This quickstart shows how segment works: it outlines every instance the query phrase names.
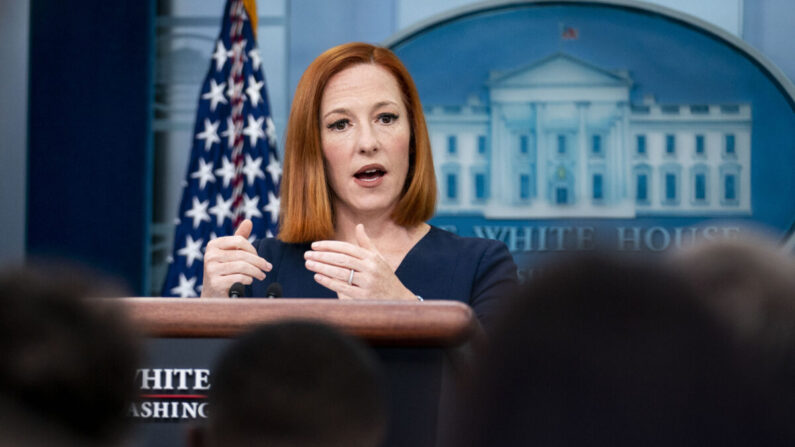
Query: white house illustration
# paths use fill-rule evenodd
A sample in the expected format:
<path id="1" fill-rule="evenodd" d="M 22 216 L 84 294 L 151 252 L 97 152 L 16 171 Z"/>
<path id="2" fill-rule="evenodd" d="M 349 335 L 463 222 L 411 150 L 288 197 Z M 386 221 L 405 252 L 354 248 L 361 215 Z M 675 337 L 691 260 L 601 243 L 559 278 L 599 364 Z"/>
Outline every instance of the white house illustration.
<path id="1" fill-rule="evenodd" d="M 486 84 L 488 104 L 483 104 L 473 96 L 466 105 L 425 108 L 439 183 L 438 215 L 473 214 L 491 218 L 599 217 L 630 218 L 642 215 L 738 215 L 751 213 L 751 108 L 749 104 L 699 104 L 659 105 L 650 96 L 641 104 L 630 104 L 631 79 L 626 71 L 607 71 L 565 54 L 559 53 L 513 71 L 492 74 Z"/>

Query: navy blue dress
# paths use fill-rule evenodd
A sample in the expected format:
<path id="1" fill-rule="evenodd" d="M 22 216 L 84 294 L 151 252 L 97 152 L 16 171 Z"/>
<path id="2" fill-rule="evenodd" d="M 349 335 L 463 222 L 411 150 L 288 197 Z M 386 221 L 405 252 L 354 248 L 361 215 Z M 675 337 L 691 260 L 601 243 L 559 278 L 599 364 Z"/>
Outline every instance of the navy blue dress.
<path id="1" fill-rule="evenodd" d="M 461 237 L 447 231 L 431 226 L 429 232 L 409 251 L 396 271 L 396 275 L 406 288 L 425 299 L 456 300 L 470 305 L 482 324 L 486 325 L 517 284 L 517 269 L 512 257 L 503 242 L 488 239 Z M 263 281 L 256 281 L 248 288 L 252 297 L 264 297 L 269 284 L 277 282 L 281 285 L 284 298 L 336 298 L 336 293 L 320 285 L 313 279 L 314 273 L 306 269 L 304 263 L 304 253 L 310 249 L 310 244 L 288 244 L 275 239 L 262 239 L 253 243 L 259 255 L 269 261 L 274 266 Z"/>

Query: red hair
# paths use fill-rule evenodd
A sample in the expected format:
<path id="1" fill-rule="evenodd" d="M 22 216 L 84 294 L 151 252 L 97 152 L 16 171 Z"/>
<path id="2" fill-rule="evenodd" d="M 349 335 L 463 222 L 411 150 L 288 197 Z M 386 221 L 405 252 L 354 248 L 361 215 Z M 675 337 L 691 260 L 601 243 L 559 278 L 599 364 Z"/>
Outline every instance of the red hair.
<path id="1" fill-rule="evenodd" d="M 428 133 L 418 93 L 413 81 L 406 68 L 393 52 L 385 48 L 363 43 L 349 43 L 334 47 L 324 52 L 313 61 L 301 77 L 295 93 L 287 128 L 284 164 L 284 173 L 282 177 L 279 240 L 291 243 L 306 242 L 332 238 L 334 234 L 332 195 L 325 171 L 320 132 L 320 106 L 324 90 L 331 77 L 347 68 L 359 64 L 375 64 L 386 69 L 394 76 L 400 88 L 410 121 L 411 135 L 409 149 L 409 168 L 403 192 L 396 205 L 391 217 L 400 226 L 411 227 L 427 220 L 433 215 L 436 199 L 436 182 Z"/>

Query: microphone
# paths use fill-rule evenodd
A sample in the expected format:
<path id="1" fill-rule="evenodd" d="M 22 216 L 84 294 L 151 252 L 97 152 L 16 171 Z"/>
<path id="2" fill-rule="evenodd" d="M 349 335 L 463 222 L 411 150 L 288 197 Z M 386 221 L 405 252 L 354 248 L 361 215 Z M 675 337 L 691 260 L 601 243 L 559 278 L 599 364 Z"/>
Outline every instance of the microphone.
<path id="1" fill-rule="evenodd" d="M 239 298 L 244 295 L 245 291 L 245 287 L 242 283 L 236 282 L 230 287 L 228 296 L 231 298 Z"/>
<path id="2" fill-rule="evenodd" d="M 266 292 L 266 298 L 278 298 L 282 297 L 283 293 L 281 285 L 277 282 L 274 282 L 269 285 Z"/>

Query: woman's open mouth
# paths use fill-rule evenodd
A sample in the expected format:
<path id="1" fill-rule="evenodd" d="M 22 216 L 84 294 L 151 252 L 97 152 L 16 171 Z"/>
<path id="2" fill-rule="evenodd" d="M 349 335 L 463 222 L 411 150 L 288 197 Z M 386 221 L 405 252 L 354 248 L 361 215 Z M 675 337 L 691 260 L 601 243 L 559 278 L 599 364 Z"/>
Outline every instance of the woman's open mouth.
<path id="1" fill-rule="evenodd" d="M 364 186 L 374 186 L 379 183 L 387 173 L 383 167 L 379 166 L 370 165 L 362 168 L 355 173 L 354 177 L 357 183 Z"/>

